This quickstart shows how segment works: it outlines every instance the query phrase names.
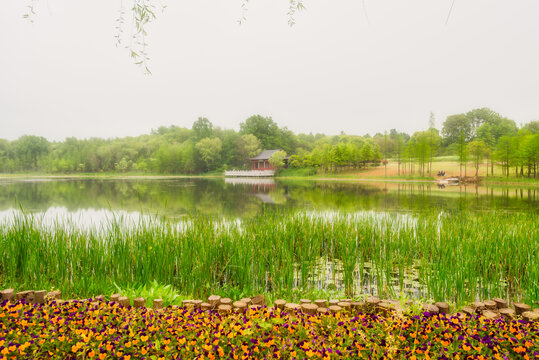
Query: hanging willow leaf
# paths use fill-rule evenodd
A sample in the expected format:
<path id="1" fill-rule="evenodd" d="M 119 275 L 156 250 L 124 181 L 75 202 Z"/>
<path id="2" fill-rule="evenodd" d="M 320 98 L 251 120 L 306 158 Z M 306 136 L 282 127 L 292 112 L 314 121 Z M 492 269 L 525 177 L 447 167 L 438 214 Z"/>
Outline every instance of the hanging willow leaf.
<path id="1" fill-rule="evenodd" d="M 160 8 L 162 13 L 166 9 L 166 5 L 155 6 L 156 0 L 121 0 L 119 14 L 115 22 L 115 27 L 116 33 L 114 37 L 117 47 L 122 47 L 128 50 L 131 58 L 135 60 L 134 64 L 143 68 L 147 74 L 151 74 L 149 67 L 149 58 L 146 50 L 149 44 L 146 42 L 147 32 L 146 27 L 157 19 L 156 9 Z M 303 0 L 289 0 L 289 8 L 287 13 L 288 19 L 288 24 L 292 27 L 295 23 L 295 16 L 296 12 L 305 9 Z M 28 12 L 22 17 L 33 23 L 33 20 L 39 0 L 28 0 Z M 242 0 L 241 7 L 242 14 L 238 24 L 242 24 L 246 19 L 247 6 L 250 0 Z M 126 22 L 126 15 L 127 11 L 124 9 L 129 9 L 131 20 Z M 130 34 L 126 34 L 126 25 L 131 28 Z"/>

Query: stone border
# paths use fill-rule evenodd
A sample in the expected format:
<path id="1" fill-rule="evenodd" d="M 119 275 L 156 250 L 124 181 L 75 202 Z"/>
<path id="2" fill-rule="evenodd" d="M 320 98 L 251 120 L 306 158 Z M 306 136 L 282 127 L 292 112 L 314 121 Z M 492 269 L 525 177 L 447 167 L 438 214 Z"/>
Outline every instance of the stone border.
<path id="1" fill-rule="evenodd" d="M 309 299 L 301 299 L 299 304 L 289 302 L 283 299 L 275 300 L 271 308 L 289 312 L 300 312 L 312 315 L 322 313 L 353 312 L 372 312 L 383 315 L 401 314 L 405 312 L 400 302 L 395 300 L 382 300 L 377 297 L 370 296 L 363 301 L 357 301 L 353 299 L 334 299 L 330 300 L 318 299 L 313 301 Z M 528 321 L 539 321 L 539 308 L 533 309 L 530 305 L 517 302 L 513 304 L 514 309 L 510 307 L 505 299 L 496 298 L 480 302 L 475 302 L 463 307 L 458 311 L 451 313 L 449 304 L 442 302 L 437 302 L 433 304 L 423 304 L 420 309 L 431 314 L 450 314 L 458 316 L 479 315 L 492 320 L 500 318 L 507 320 L 512 320 L 518 317 Z M 229 298 L 223 298 L 217 295 L 211 295 L 205 300 L 183 300 L 181 306 L 172 306 L 184 308 L 191 311 L 197 310 L 206 311 L 217 311 L 223 314 L 234 312 L 241 312 L 251 309 L 259 309 L 269 306 L 264 295 L 260 295 L 235 301 Z M 0 301 L 23 301 L 35 304 L 44 304 L 50 301 L 63 301 L 61 291 L 31 290 L 15 293 L 14 289 L 0 290 Z M 131 306 L 135 309 L 141 309 L 146 308 L 146 299 L 142 297 L 134 298 L 132 304 L 130 298 L 117 294 L 112 294 L 109 300 L 125 307 Z M 153 310 L 159 311 L 164 309 L 164 303 L 162 299 L 154 299 L 153 304 Z M 106 297 L 102 294 L 91 299 L 98 301 L 106 301 Z M 412 303 L 408 302 L 409 307 Z"/>

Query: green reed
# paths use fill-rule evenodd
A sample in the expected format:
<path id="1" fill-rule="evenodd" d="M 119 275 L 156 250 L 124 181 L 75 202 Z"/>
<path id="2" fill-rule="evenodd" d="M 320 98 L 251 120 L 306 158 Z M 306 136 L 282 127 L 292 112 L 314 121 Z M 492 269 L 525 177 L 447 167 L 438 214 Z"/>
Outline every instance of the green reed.
<path id="1" fill-rule="evenodd" d="M 293 297 L 302 292 L 325 291 L 335 286 L 347 296 L 357 297 L 371 290 L 384 297 L 395 297 L 402 294 L 458 303 L 494 297 L 531 302 L 539 300 L 539 223 L 534 213 L 460 213 L 431 216 L 423 214 L 412 216 L 401 215 L 333 213 L 298 213 L 294 215 L 268 211 L 264 216 L 240 220 L 195 216 L 181 221 L 147 218 L 137 223 L 127 223 L 118 218 L 101 227 L 83 231 L 69 221 L 46 225 L 31 215 L 24 214 L 16 217 L 13 222 L 0 224 L 0 287 L 14 287 L 19 289 L 60 288 L 66 295 L 87 296 L 114 291 L 114 284 L 124 287 L 142 286 L 156 281 L 160 284 L 170 284 L 182 294 L 200 297 L 226 289 L 244 294 L 266 293 Z M 418 291 L 406 294 L 403 287 L 414 282 Z M 371 287 L 366 290 L 364 281 L 370 281 Z"/>

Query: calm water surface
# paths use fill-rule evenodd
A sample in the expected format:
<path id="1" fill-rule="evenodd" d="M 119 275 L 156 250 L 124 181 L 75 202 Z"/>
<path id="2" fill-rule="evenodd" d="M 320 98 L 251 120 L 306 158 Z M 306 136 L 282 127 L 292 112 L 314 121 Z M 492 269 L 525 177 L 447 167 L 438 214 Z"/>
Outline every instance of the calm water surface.
<path id="1" fill-rule="evenodd" d="M 57 217 L 70 216 L 76 221 L 98 221 L 112 211 L 136 218 L 141 214 L 166 216 L 170 218 L 180 218 L 187 215 L 212 215 L 232 217 L 251 217 L 274 211 L 348 211 L 403 212 L 407 213 L 424 212 L 456 211 L 467 209 L 478 211 L 504 210 L 511 211 L 537 212 L 539 208 L 539 188 L 535 187 L 468 186 L 464 187 L 453 186 L 440 189 L 435 183 L 412 183 L 253 179 L 221 179 L 182 178 L 178 179 L 138 179 L 116 180 L 99 179 L 81 180 L 64 179 L 12 180 L 0 179 L 0 212 L 4 219 L 15 209 L 23 208 L 35 213 L 49 213 Z"/>

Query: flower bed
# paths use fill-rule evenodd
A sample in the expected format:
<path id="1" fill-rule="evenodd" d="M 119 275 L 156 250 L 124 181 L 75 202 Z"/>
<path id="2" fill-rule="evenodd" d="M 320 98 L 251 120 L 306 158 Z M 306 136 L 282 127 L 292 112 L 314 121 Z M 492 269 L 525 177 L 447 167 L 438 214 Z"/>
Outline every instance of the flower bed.
<path id="1" fill-rule="evenodd" d="M 488 320 L 479 316 L 466 316 L 432 315 L 426 312 L 417 316 L 407 315 L 403 316 L 345 312 L 311 315 L 296 312 L 288 313 L 271 308 L 251 309 L 244 312 L 191 311 L 175 306 L 159 311 L 120 306 L 115 302 L 91 301 L 50 302 L 42 305 L 30 304 L 23 302 L 0 302 L 0 359 L 192 359 L 215 359 L 219 358 L 250 359 L 272 358 L 323 359 L 345 358 L 436 359 L 539 359 L 539 323 L 520 320 Z"/>

